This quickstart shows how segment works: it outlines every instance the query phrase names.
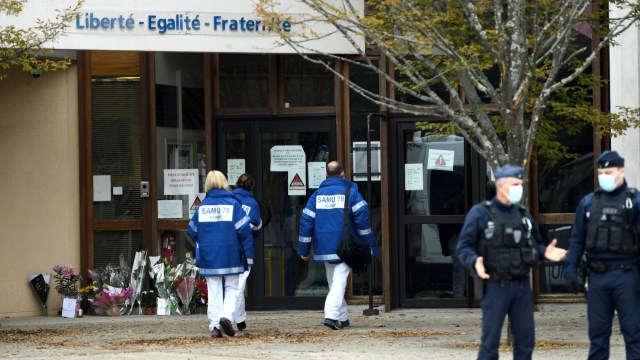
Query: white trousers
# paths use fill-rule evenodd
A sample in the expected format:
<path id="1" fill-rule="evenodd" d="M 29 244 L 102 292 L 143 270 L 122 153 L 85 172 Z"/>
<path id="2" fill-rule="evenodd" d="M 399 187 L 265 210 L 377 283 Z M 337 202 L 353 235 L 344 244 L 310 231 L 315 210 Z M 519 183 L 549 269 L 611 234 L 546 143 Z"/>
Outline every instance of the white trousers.
<path id="1" fill-rule="evenodd" d="M 348 277 L 351 269 L 346 263 L 342 262 L 337 264 L 325 263 L 326 274 L 329 287 L 329 292 L 325 300 L 324 317 L 334 320 L 345 321 L 349 319 L 348 306 L 344 298 L 345 294 Z"/>
<path id="2" fill-rule="evenodd" d="M 250 268 L 239 275 L 238 295 L 236 303 L 236 308 L 234 314 L 234 323 L 240 323 L 246 320 L 245 301 L 245 292 L 247 280 L 251 270 Z"/>
<path id="3" fill-rule="evenodd" d="M 209 321 L 210 319 L 209 330 L 211 331 L 215 328 L 221 329 L 219 320 L 222 316 L 234 322 L 233 316 L 236 306 L 238 291 L 239 275 L 229 275 L 227 276 L 209 276 L 205 277 L 207 282 L 208 290 L 208 305 L 207 314 Z M 223 287 L 223 278 L 224 280 L 224 290 Z"/>

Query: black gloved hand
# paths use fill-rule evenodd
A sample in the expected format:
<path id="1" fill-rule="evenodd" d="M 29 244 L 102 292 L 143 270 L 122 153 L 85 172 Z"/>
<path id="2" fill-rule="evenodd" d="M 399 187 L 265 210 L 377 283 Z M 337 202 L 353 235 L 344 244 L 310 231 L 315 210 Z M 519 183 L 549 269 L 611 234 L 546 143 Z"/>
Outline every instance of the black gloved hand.
<path id="1" fill-rule="evenodd" d="M 579 293 L 583 293 L 584 291 L 584 285 L 580 278 L 578 277 L 574 277 L 576 278 L 567 279 L 567 287 L 569 292 L 578 294 Z"/>

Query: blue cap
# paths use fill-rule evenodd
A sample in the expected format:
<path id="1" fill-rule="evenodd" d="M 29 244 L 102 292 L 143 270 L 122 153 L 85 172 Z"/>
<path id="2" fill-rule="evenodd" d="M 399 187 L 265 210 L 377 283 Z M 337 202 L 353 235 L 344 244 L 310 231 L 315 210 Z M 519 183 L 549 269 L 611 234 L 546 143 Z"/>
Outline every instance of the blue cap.
<path id="1" fill-rule="evenodd" d="M 604 151 L 600 156 L 597 161 L 597 168 L 623 167 L 624 167 L 624 159 L 615 151 Z"/>
<path id="2" fill-rule="evenodd" d="M 522 167 L 510 164 L 507 164 L 496 171 L 494 175 L 496 180 L 507 177 L 512 177 L 516 178 L 521 179 L 524 173 L 524 171 Z"/>

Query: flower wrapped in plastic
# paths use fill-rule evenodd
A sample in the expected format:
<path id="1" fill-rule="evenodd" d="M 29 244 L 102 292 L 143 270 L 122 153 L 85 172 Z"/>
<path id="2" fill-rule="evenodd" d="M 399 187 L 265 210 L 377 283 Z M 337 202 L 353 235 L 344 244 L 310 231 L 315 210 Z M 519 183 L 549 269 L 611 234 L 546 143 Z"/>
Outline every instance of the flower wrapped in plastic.
<path id="1" fill-rule="evenodd" d="M 129 287 L 130 281 L 131 270 L 122 254 L 120 256 L 120 265 L 113 265 L 110 263 L 103 268 L 95 269 L 89 271 L 93 278 L 93 285 L 98 289 L 104 289 L 108 287 L 117 288 L 115 289 Z"/>
<path id="2" fill-rule="evenodd" d="M 147 253 L 146 249 L 141 251 L 137 252 L 134 258 L 131 274 L 130 285 L 133 289 L 132 299 L 129 311 L 130 315 L 136 302 L 138 303 L 139 314 L 142 314 L 142 306 L 141 302 L 142 288 L 144 281 L 146 271 L 147 261 Z"/>
<path id="3" fill-rule="evenodd" d="M 104 289 L 100 292 L 96 294 L 94 298 L 89 300 L 97 312 L 105 313 L 106 315 L 115 316 L 124 315 L 128 303 L 133 293 L 134 289 L 130 286 L 125 289 L 122 288 L 118 289 L 111 288 Z"/>
<path id="4" fill-rule="evenodd" d="M 176 293 L 173 285 L 176 275 L 176 268 L 171 265 L 168 259 L 154 256 L 149 258 L 151 266 L 150 274 L 153 279 L 158 294 L 157 307 L 157 315 L 168 315 L 178 313 L 178 302 Z"/>
<path id="5" fill-rule="evenodd" d="M 131 271 L 125 260 L 123 255 L 120 255 L 120 265 L 115 265 L 109 264 L 103 268 L 89 271 L 93 278 L 93 285 L 96 289 L 96 295 L 92 303 L 97 315 L 120 315 L 124 314 L 127 307 L 129 306 L 133 292 L 133 288 L 129 285 L 130 279 Z"/>
<path id="6" fill-rule="evenodd" d="M 40 273 L 38 274 L 32 274 L 28 276 L 28 281 L 31 287 L 38 298 L 42 307 L 42 316 L 48 316 L 47 300 L 50 288 L 49 282 L 50 282 L 50 273 Z"/>
<path id="7" fill-rule="evenodd" d="M 182 304 L 182 314 L 187 315 L 191 312 L 189 306 L 195 290 L 197 272 L 198 274 L 198 269 L 195 265 L 194 260 L 188 252 L 184 262 L 176 266 L 176 272 L 173 284 L 175 291 Z"/>

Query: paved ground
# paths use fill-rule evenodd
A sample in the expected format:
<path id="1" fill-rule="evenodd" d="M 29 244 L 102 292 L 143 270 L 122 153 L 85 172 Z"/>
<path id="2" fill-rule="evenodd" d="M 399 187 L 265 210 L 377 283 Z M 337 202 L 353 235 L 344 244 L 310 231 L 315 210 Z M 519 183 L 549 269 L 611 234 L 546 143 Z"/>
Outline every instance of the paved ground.
<path id="1" fill-rule="evenodd" d="M 0 318 L 0 357 L 42 359 L 66 357 L 74 358 L 167 359 L 192 359 L 207 358 L 230 359 L 279 359 L 302 356 L 308 359 L 472 359 L 476 357 L 480 336 L 480 309 L 401 309 L 368 317 L 361 315 L 366 306 L 351 306 L 351 327 L 340 331 L 334 331 L 322 326 L 322 311 L 279 311 L 249 312 L 247 322 L 249 328 L 235 337 L 209 338 L 206 315 L 174 316 L 146 316 L 132 315 L 117 317 L 86 316 L 82 318 L 66 319 L 58 316 L 40 317 Z M 585 359 L 588 349 L 585 304 L 543 304 L 535 314 L 537 347 L 533 359 Z M 624 359 L 624 345 L 616 319 L 612 339 L 611 359 Z M 505 344 L 501 352 L 501 358 L 513 358 Z"/>

